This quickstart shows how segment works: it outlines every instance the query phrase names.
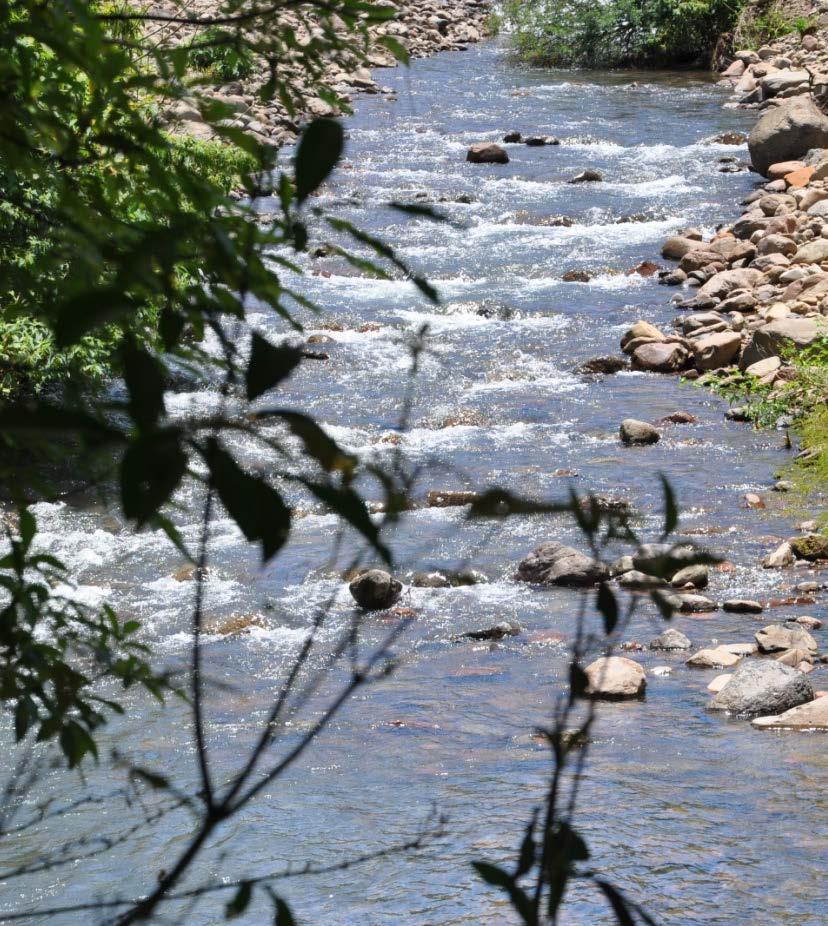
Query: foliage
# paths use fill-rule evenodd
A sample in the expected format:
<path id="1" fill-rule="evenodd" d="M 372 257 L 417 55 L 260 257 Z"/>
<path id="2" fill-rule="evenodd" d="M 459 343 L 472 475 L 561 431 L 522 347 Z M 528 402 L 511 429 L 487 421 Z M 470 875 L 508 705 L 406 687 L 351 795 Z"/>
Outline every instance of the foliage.
<path id="1" fill-rule="evenodd" d="M 541 66 L 584 67 L 672 66 L 707 62 L 720 35 L 734 24 L 744 0 L 609 0 L 605 3 L 593 3 L 588 0 L 528 0 L 507 0 L 503 14 L 513 30 L 512 40 L 516 53 L 522 60 Z"/>
<path id="2" fill-rule="evenodd" d="M 734 37 L 734 44 L 740 48 L 755 49 L 793 33 L 803 36 L 813 31 L 817 24 L 815 19 L 801 16 L 797 17 L 790 16 L 781 2 L 767 2 L 746 7 L 738 23 Z"/>
<path id="3" fill-rule="evenodd" d="M 208 72 L 217 82 L 228 82 L 245 78 L 252 74 L 255 64 L 254 57 L 238 33 L 215 27 L 205 29 L 193 47 L 190 54 L 190 62 L 193 67 Z"/>

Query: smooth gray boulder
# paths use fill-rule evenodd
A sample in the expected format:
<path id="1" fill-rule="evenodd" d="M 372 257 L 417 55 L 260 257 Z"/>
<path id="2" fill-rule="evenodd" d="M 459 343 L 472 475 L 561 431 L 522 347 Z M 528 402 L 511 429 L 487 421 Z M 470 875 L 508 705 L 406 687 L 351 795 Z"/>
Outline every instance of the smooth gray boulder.
<path id="1" fill-rule="evenodd" d="M 357 575 L 349 584 L 349 590 L 353 598 L 359 605 L 367 610 L 381 610 L 391 607 L 400 597 L 403 585 L 386 571 L 377 569 L 371 569 Z"/>
<path id="2" fill-rule="evenodd" d="M 696 368 L 703 371 L 714 370 L 728 365 L 736 360 L 741 347 L 741 336 L 733 331 L 721 331 L 695 339 L 692 345 L 695 364 Z"/>
<path id="3" fill-rule="evenodd" d="M 807 677 L 797 670 L 774 661 L 762 660 L 749 660 L 737 668 L 730 681 L 715 696 L 708 705 L 711 710 L 722 710 L 737 714 L 780 714 L 798 705 L 812 701 L 814 697 L 813 687 Z"/>
<path id="4" fill-rule="evenodd" d="M 521 581 L 546 585 L 555 585 L 579 587 L 587 587 L 610 577 L 608 567 L 577 550 L 555 541 L 548 541 L 539 545 L 532 553 L 519 563 L 516 578 Z"/>
<path id="5" fill-rule="evenodd" d="M 674 628 L 668 628 L 648 643 L 651 650 L 687 650 L 693 647 L 689 638 L 682 632 Z"/>
<path id="6" fill-rule="evenodd" d="M 740 369 L 744 370 L 756 362 L 774 356 L 779 357 L 791 349 L 801 349 L 808 346 L 821 336 L 828 333 L 828 325 L 817 319 L 801 317 L 790 317 L 771 322 L 755 330 L 743 351 L 739 361 Z"/>
<path id="7" fill-rule="evenodd" d="M 657 443 L 660 439 L 660 434 L 657 429 L 648 423 L 634 419 L 626 419 L 620 424 L 619 434 L 621 441 L 627 445 L 647 445 Z"/>
<path id="8" fill-rule="evenodd" d="M 769 167 L 775 163 L 802 158 L 811 148 L 828 148 L 828 119 L 810 98 L 796 98 L 784 103 L 765 114 L 754 127 L 748 139 L 748 146 L 753 166 L 761 173 L 766 175 Z"/>
<path id="9" fill-rule="evenodd" d="M 665 373 L 674 373 L 686 368 L 691 354 L 682 344 L 675 342 L 660 343 L 655 342 L 641 344 L 632 352 L 632 369 L 643 371 Z"/>
<path id="10" fill-rule="evenodd" d="M 588 682 L 588 694 L 595 698 L 610 700 L 643 697 L 646 687 L 646 675 L 641 665 L 627 657 L 611 656 L 598 658 L 585 669 Z"/>
<path id="11" fill-rule="evenodd" d="M 474 163 L 509 163 L 509 158 L 507 151 L 499 145 L 492 143 L 484 143 L 472 144 L 467 152 L 466 158 L 467 162 Z"/>

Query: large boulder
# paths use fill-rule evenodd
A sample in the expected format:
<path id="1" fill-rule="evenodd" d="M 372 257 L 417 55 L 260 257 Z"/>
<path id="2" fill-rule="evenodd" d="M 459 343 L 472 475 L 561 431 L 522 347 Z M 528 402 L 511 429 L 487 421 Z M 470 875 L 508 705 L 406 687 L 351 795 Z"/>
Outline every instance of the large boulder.
<path id="1" fill-rule="evenodd" d="M 516 578 L 522 581 L 547 585 L 556 585 L 580 587 L 590 586 L 609 577 L 609 568 L 577 550 L 555 541 L 547 541 L 538 546 L 533 552 L 519 563 Z"/>
<path id="2" fill-rule="evenodd" d="M 691 648 L 692 644 L 688 637 L 680 631 L 674 628 L 668 628 L 649 642 L 649 648 L 657 650 L 686 650 Z"/>
<path id="3" fill-rule="evenodd" d="M 807 87 L 809 80 L 809 72 L 804 70 L 782 70 L 769 73 L 761 79 L 761 86 L 765 98 L 774 97 L 782 93 L 796 88 L 803 84 Z"/>
<path id="4" fill-rule="evenodd" d="M 402 584 L 385 570 L 371 569 L 357 575 L 349 584 L 349 590 L 353 598 L 359 605 L 367 610 L 382 610 L 390 607 L 398 601 L 402 591 Z"/>
<path id="5" fill-rule="evenodd" d="M 810 98 L 796 98 L 782 104 L 764 115 L 754 127 L 749 137 L 748 146 L 753 166 L 764 175 L 772 164 L 802 157 L 811 149 L 828 147 L 828 119 Z"/>
<path id="6" fill-rule="evenodd" d="M 720 299 L 724 299 L 732 292 L 736 290 L 750 290 L 763 279 L 763 275 L 760 271 L 749 268 L 738 268 L 718 272 L 706 282 L 698 291 L 698 297 L 703 298 L 710 297 Z"/>
<path id="7" fill-rule="evenodd" d="M 741 337 L 738 333 L 731 331 L 722 331 L 701 337 L 694 341 L 692 346 L 695 364 L 699 370 L 714 370 L 728 365 L 736 360 L 741 346 Z"/>
<path id="8" fill-rule="evenodd" d="M 492 143 L 477 143 L 470 146 L 467 152 L 466 161 L 473 163 L 509 163 L 509 158 L 507 151 L 499 145 Z"/>
<path id="9" fill-rule="evenodd" d="M 802 245 L 797 249 L 792 259 L 795 264 L 804 264 L 821 263 L 828 260 L 828 239 L 821 238 L 817 238 Z"/>
<path id="10" fill-rule="evenodd" d="M 799 705 L 814 700 L 814 690 L 806 676 L 797 670 L 774 661 L 762 660 L 749 660 L 738 668 L 731 679 L 709 704 L 709 709 L 728 711 L 735 714 L 779 714 Z"/>
<path id="11" fill-rule="evenodd" d="M 798 649 L 813 655 L 817 653 L 818 647 L 815 639 L 808 631 L 798 626 L 790 627 L 780 624 L 771 624 L 758 631 L 754 635 L 760 650 L 764 653 L 770 653 L 783 652 L 794 649 Z"/>
<path id="12" fill-rule="evenodd" d="M 631 359 L 633 369 L 644 371 L 663 373 L 672 373 L 680 371 L 686 368 L 690 357 L 689 351 L 681 344 L 677 342 L 652 342 L 642 344 L 633 351 Z"/>
<path id="13" fill-rule="evenodd" d="M 620 426 L 619 433 L 621 441 L 627 445 L 647 445 L 657 443 L 660 439 L 660 434 L 657 429 L 648 423 L 634 419 L 625 419 Z"/>
<path id="14" fill-rule="evenodd" d="M 780 357 L 789 350 L 807 347 L 822 335 L 828 334 L 828 325 L 817 319 L 801 317 L 789 317 L 768 323 L 755 330 L 742 353 L 739 364 L 743 370 L 760 360 L 773 356 Z"/>
<path id="15" fill-rule="evenodd" d="M 792 538 L 789 542 L 795 555 L 799 558 L 813 561 L 828 560 L 828 536 L 820 534 L 809 533 L 802 536 Z"/>
<path id="16" fill-rule="evenodd" d="M 759 728 L 780 729 L 828 729 L 828 697 L 823 696 L 790 709 L 778 715 L 759 717 L 752 721 L 752 726 Z"/>
<path id="17" fill-rule="evenodd" d="M 611 656 L 597 659 L 587 667 L 585 671 L 588 681 L 588 694 L 595 698 L 612 699 L 634 698 L 643 696 L 646 686 L 646 675 L 641 665 L 625 657 Z"/>

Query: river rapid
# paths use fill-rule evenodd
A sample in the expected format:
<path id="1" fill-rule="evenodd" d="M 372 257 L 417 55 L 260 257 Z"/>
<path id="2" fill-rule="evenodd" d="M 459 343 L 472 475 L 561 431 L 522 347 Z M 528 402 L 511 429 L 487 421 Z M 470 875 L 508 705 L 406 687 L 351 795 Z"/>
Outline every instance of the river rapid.
<path id="1" fill-rule="evenodd" d="M 639 317 L 668 326 L 672 291 L 627 271 L 644 260 L 657 260 L 665 236 L 692 225 L 710 231 L 753 187 L 750 173 L 720 173 L 718 158 L 746 151 L 704 141 L 722 131 L 748 128 L 754 117 L 721 109 L 725 94 L 704 75 L 545 72 L 513 68 L 494 42 L 379 74 L 398 98 L 361 97 L 347 126 L 347 158 L 319 202 L 389 242 L 437 287 L 443 302 L 429 306 L 409 282 L 367 279 L 332 258 L 309 259 L 305 291 L 324 311 L 307 319 L 308 333 L 322 335 L 329 361 L 305 364 L 287 387 L 288 400 L 313 412 L 345 447 L 363 457 L 383 459 L 396 450 L 427 467 L 421 489 L 470 488 L 492 483 L 548 498 L 566 493 L 571 469 L 574 487 L 626 497 L 642 512 L 641 531 L 656 535 L 661 520 L 659 470 L 670 476 L 682 508 L 681 529 L 725 555 L 736 568 L 712 573 L 710 597 L 784 598 L 810 571 L 762 571 L 757 563 L 794 525 L 779 496 L 761 511 L 744 508 L 744 492 L 768 492 L 774 470 L 789 460 L 781 434 L 724 421 L 725 403 L 672 377 L 632 373 L 586 379 L 572 372 L 583 359 L 617 352 L 620 335 Z M 544 538 L 582 544 L 571 524 L 553 516 L 510 520 L 500 532 L 465 523 L 463 509 L 426 508 L 410 513 L 392 538 L 400 570 L 471 564 L 490 581 L 457 589 L 408 589 L 401 603 L 418 615 L 398 648 L 403 664 L 383 685 L 363 691 L 306 757 L 208 850 L 194 875 L 252 876 L 300 862 L 328 863 L 408 839 L 435 804 L 449 819 L 446 838 L 418 854 L 385 858 L 339 874 L 284 882 L 299 920 L 343 926 L 406 922 L 448 926 L 510 922 L 503 900 L 474 876 L 470 860 L 513 858 L 524 822 L 543 792 L 549 757 L 530 735 L 546 718 L 566 662 L 561 639 L 573 627 L 577 592 L 535 589 L 511 580 L 517 562 Z M 633 653 L 649 673 L 646 700 L 602 706 L 578 820 L 596 865 L 661 921 L 676 924 L 824 924 L 828 818 L 826 737 L 768 732 L 705 711 L 713 671 L 688 669 L 682 654 Z M 329 621 L 330 638 L 350 620 L 352 603 L 330 560 L 336 521 L 313 512 L 298 521 L 288 550 L 264 570 L 227 520 L 217 521 L 207 599 L 210 620 L 259 613 L 263 624 L 240 636 L 207 638 L 208 676 L 218 683 L 208 702 L 218 765 L 229 767 L 267 708 L 276 680 L 306 632 L 315 606 L 339 588 Z M 109 600 L 141 619 L 154 646 L 171 661 L 185 654 L 192 583 L 173 577 L 181 561 L 158 536 L 127 531 L 114 514 L 93 505 L 36 505 L 44 544 L 71 566 L 85 601 Z M 78 902 L 111 892 L 140 893 L 183 847 L 186 816 L 168 818 L 106 856 L 0 885 L 0 910 Z M 174 701 L 165 710 L 137 699 L 129 716 L 106 730 L 102 748 L 127 748 L 140 764 L 169 768 L 177 780 L 196 781 L 184 706 Z M 3 865 L 35 859 L 44 846 L 85 834 L 120 831 L 133 811 L 95 806 L 2 844 Z M 747 640 L 764 624 L 799 612 L 828 617 L 820 600 L 807 606 L 777 607 L 756 618 L 719 612 L 675 618 L 694 645 Z M 558 135 L 560 147 L 509 146 L 509 165 L 468 165 L 466 148 L 511 130 Z M 668 426 L 655 447 L 623 448 L 616 433 L 623 417 L 654 421 L 680 409 L 697 415 L 697 424 Z M 408 386 L 408 338 L 427 322 L 431 338 L 415 386 L 411 429 L 391 442 Z M 579 889 L 570 896 L 564 924 L 609 923 L 611 917 L 597 896 Z M 456 633 L 514 619 L 524 632 L 497 645 L 452 642 Z M 455 224 L 408 218 L 378 204 L 387 200 L 438 203 Z M 167 398 L 172 412 L 211 405 L 213 393 L 177 393 Z M 46 793 L 81 793 L 77 779 L 55 770 L 41 784 Z M 647 642 L 658 630 L 646 607 L 626 637 Z M 88 777 L 92 790 L 106 791 L 120 779 L 104 765 Z M 222 909 L 213 902 L 198 908 L 187 922 L 217 924 Z M 602 170 L 605 182 L 573 185 L 565 181 L 586 167 Z M 177 518 L 186 537 L 197 536 L 197 504 Z M 563 283 L 563 272 L 582 269 L 596 274 L 589 283 Z M 264 310 L 254 319 L 275 338 L 285 335 Z M 363 633 L 372 641 L 389 625 L 369 617 Z M 258 905 L 237 922 L 258 924 L 268 916 Z M 816 669 L 813 687 L 828 688 L 825 668 Z M 549 226 L 549 216 L 571 216 L 571 226 Z M 94 922 L 73 916 L 33 922 Z"/>

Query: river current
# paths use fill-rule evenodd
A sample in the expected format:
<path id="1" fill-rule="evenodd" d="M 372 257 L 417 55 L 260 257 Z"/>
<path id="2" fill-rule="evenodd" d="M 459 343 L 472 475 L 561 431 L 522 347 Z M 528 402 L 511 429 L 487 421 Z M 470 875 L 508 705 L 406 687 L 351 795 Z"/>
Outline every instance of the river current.
<path id="1" fill-rule="evenodd" d="M 313 412 L 345 447 L 368 459 L 397 452 L 428 467 L 420 490 L 498 485 L 543 497 L 561 496 L 569 485 L 628 498 L 643 514 L 642 531 L 656 533 L 661 519 L 659 470 L 670 476 L 682 508 L 681 528 L 725 555 L 735 569 L 712 572 L 710 597 L 784 598 L 806 574 L 760 570 L 758 561 L 795 523 L 777 494 L 763 511 L 744 508 L 744 492 L 769 492 L 774 471 L 789 460 L 781 434 L 723 421 L 726 403 L 674 378 L 632 373 L 586 379 L 573 372 L 580 361 L 617 352 L 620 335 L 640 317 L 668 327 L 672 292 L 627 270 L 658 255 L 665 236 L 690 225 L 710 232 L 752 188 L 752 174 L 720 172 L 718 159 L 747 151 L 708 142 L 720 131 L 747 128 L 755 117 L 723 109 L 724 95 L 705 75 L 555 73 L 514 68 L 494 43 L 380 73 L 397 98 L 360 97 L 347 123 L 347 156 L 319 202 L 391 243 L 441 294 L 441 305 L 430 306 L 409 282 L 368 279 L 333 258 L 308 258 L 305 292 L 323 311 L 304 319 L 330 360 L 305 364 L 287 387 L 287 400 Z M 489 582 L 455 589 L 409 589 L 400 603 L 418 615 L 399 646 L 402 666 L 380 686 L 362 692 L 300 764 L 211 846 L 195 875 L 252 876 L 298 862 L 328 863 L 410 838 L 435 804 L 449 819 L 446 838 L 418 854 L 388 857 L 339 874 L 284 882 L 299 921 L 345 926 L 402 922 L 446 926 L 509 922 L 504 900 L 476 878 L 469 861 L 512 859 L 530 809 L 542 796 L 549 758 L 530 735 L 545 720 L 565 662 L 560 639 L 572 628 L 578 595 L 565 589 L 542 591 L 511 581 L 516 563 L 544 538 L 581 544 L 572 525 L 557 517 L 511 519 L 499 534 L 465 522 L 462 508 L 423 508 L 408 515 L 392 539 L 401 571 L 472 564 Z M 826 738 L 817 735 L 769 733 L 706 711 L 707 685 L 717 672 L 685 668 L 683 655 L 635 653 L 649 673 L 645 701 L 602 706 L 578 820 L 598 867 L 665 924 L 824 924 L 828 818 Z M 331 618 L 331 636 L 350 620 L 351 600 L 329 559 L 336 526 L 333 517 L 312 512 L 298 521 L 287 552 L 263 570 L 227 520 L 217 522 L 207 600 L 211 621 L 256 612 L 263 623 L 245 635 L 209 637 L 206 656 L 210 678 L 223 684 L 210 695 L 211 738 L 226 763 L 261 718 L 280 672 L 304 635 L 315 606 L 339 587 Z M 127 531 L 112 513 L 88 506 L 42 504 L 35 507 L 46 545 L 72 567 L 85 601 L 109 600 L 141 619 L 155 646 L 171 660 L 185 654 L 192 583 L 173 576 L 182 562 L 159 536 Z M 0 910 L 83 901 L 109 891 L 141 892 L 182 847 L 187 819 L 174 816 L 101 858 L 0 885 Z M 172 768 L 179 780 L 195 781 L 184 707 L 176 702 L 163 709 L 141 700 L 103 735 L 104 749 L 126 747 L 140 764 Z M 120 831 L 123 808 L 77 809 L 59 824 L 3 842 L 3 865 L 35 858 L 44 845 L 90 832 Z M 751 617 L 718 613 L 675 618 L 694 644 L 749 640 L 762 623 Z M 559 136 L 557 147 L 510 146 L 508 165 L 469 165 L 464 158 L 469 143 L 499 139 L 511 129 Z M 697 424 L 666 426 L 659 445 L 621 448 L 616 429 L 626 416 L 654 421 L 679 409 L 697 415 Z M 411 429 L 394 437 L 409 380 L 406 339 L 427 322 L 431 339 L 415 385 Z M 453 642 L 454 635 L 504 620 L 518 621 L 524 632 L 496 645 Z M 562 920 L 568 924 L 611 922 L 598 897 L 576 889 Z M 440 225 L 384 208 L 384 200 L 437 203 L 454 222 Z M 798 612 L 828 617 L 820 600 L 807 606 L 781 606 L 762 614 L 764 624 Z M 210 391 L 169 395 L 172 412 L 213 403 Z M 658 630 L 646 608 L 627 636 L 647 642 Z M 42 784 L 52 794 L 80 787 L 76 779 L 56 770 Z M 189 922 L 217 924 L 222 910 L 213 903 L 198 908 Z M 572 185 L 567 180 L 588 166 L 602 171 L 604 182 Z M 90 787 L 104 791 L 118 780 L 103 767 L 90 773 Z M 197 536 L 196 505 L 177 519 L 188 538 Z M 275 338 L 284 335 L 264 310 L 254 319 Z M 593 273 L 588 283 L 561 281 L 569 269 Z M 261 923 L 267 914 L 258 906 L 238 922 Z M 375 640 L 385 627 L 368 620 L 364 633 Z M 812 675 L 816 688 L 828 687 L 824 667 Z"/>

